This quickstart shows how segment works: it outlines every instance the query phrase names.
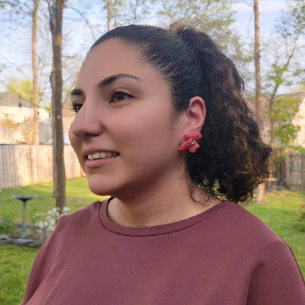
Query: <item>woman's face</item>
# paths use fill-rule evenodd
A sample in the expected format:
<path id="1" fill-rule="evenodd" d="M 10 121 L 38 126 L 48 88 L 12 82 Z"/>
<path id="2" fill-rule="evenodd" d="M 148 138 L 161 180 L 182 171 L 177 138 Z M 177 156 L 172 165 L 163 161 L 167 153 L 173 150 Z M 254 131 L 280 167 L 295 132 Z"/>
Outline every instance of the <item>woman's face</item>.
<path id="1" fill-rule="evenodd" d="M 173 110 L 171 100 L 169 85 L 157 69 L 144 62 L 141 56 L 141 51 L 135 46 L 131 46 L 118 39 L 112 39 L 104 42 L 91 50 L 81 69 L 75 89 L 71 92 L 71 100 L 78 112 L 74 121 L 72 122 L 69 135 L 71 143 L 87 176 L 90 189 L 98 195 L 126 196 L 130 193 L 139 192 L 147 187 L 153 187 L 172 178 L 174 173 L 184 164 L 184 160 L 178 150 L 183 134 L 183 120 L 177 122 L 172 125 Z M 113 152 L 111 158 L 100 158 L 108 152 Z"/>

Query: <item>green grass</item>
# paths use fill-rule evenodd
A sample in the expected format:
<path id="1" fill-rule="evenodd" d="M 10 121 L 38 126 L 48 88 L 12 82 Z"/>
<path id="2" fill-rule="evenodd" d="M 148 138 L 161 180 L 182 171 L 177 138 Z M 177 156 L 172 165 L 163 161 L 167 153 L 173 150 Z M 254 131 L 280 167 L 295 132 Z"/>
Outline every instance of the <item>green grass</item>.
<path id="1" fill-rule="evenodd" d="M 265 205 L 260 205 L 252 204 L 247 207 L 248 210 L 257 216 L 285 240 L 293 250 L 299 265 L 304 277 L 305 275 L 305 234 L 298 231 L 295 226 L 296 222 L 292 216 L 299 216 L 297 211 L 305 201 L 305 193 L 301 192 L 295 192 L 284 190 L 284 191 L 267 194 Z M 0 246 L 0 305 L 18 305 L 22 301 L 29 273 L 33 262 L 39 249 L 20 248 L 13 246 Z M 55 201 L 52 197 L 52 192 L 53 188 L 51 183 L 44 183 L 10 190 L 6 190 L 0 193 L 0 220 L 4 213 L 11 212 L 15 214 L 15 221 L 22 221 L 22 203 L 10 197 L 13 195 L 38 195 L 38 198 L 28 202 L 27 212 L 27 221 L 30 222 L 30 212 L 37 209 L 37 211 L 46 212 L 55 206 Z M 67 206 L 71 207 L 72 212 L 77 210 L 97 200 L 103 199 L 91 193 L 88 188 L 86 178 L 75 179 L 67 180 Z"/>
<path id="2" fill-rule="evenodd" d="M 20 200 L 11 197 L 14 195 L 37 195 L 37 198 L 27 201 L 26 214 L 26 222 L 31 223 L 31 216 L 35 211 L 40 212 L 46 212 L 55 207 L 55 200 L 53 197 L 53 182 L 47 183 L 39 184 L 5 190 L 0 193 L 0 219 L 3 219 L 4 214 L 14 214 L 14 222 L 22 222 L 23 204 Z M 66 181 L 66 191 L 67 201 L 66 205 L 71 208 L 71 213 L 98 200 L 103 200 L 103 198 L 95 195 L 88 189 L 87 180 L 84 176 L 83 178 L 71 179 Z"/>
<path id="3" fill-rule="evenodd" d="M 20 248 L 13 246 L 0 246 L 0 305 L 15 305 L 20 304 L 23 299 L 26 286 L 31 267 L 39 249 Z"/>

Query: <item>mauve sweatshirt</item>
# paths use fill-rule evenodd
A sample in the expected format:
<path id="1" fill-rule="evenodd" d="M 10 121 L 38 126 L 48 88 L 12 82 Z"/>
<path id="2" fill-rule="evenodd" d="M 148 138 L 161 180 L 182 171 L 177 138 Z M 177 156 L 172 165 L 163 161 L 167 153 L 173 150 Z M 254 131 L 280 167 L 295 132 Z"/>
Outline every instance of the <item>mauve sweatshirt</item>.
<path id="1" fill-rule="evenodd" d="M 93 305 L 97 304 L 112 305 L 252 305 L 305 305 L 305 286 L 303 278 L 292 251 L 287 243 L 258 218 L 234 202 L 224 201 L 202 213 L 184 220 L 168 224 L 150 227 L 124 227 L 114 223 L 107 216 L 108 199 L 102 202 L 96 202 L 74 213 L 61 217 L 55 230 L 40 249 L 31 271 L 22 305 Z"/>

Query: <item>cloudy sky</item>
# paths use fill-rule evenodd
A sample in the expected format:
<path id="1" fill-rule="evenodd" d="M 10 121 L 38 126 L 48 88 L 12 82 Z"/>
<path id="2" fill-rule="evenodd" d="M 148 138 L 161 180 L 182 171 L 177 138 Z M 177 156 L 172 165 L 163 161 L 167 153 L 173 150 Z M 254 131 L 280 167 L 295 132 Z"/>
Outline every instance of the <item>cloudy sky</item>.
<path id="1" fill-rule="evenodd" d="M 287 1 L 281 0 L 259 0 L 260 24 L 261 31 L 267 31 L 272 29 L 275 23 L 276 19 L 278 19 L 280 15 L 282 10 L 284 10 L 287 6 Z M 254 20 L 253 7 L 241 2 L 242 3 L 237 3 L 232 6 L 237 12 L 237 18 L 238 24 L 243 32 L 247 32 L 254 33 Z"/>

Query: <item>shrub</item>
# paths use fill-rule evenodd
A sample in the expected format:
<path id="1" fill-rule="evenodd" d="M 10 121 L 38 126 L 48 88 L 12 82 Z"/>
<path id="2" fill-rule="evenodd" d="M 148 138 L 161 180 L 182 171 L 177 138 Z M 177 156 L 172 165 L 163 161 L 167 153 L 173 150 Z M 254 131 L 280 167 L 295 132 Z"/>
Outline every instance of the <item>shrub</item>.
<path id="1" fill-rule="evenodd" d="M 0 234 L 8 234 L 12 233 L 16 231 L 17 227 L 14 223 L 14 214 L 11 212 L 3 212 L 3 219 L 0 223 Z"/>
<path id="2" fill-rule="evenodd" d="M 32 217 L 34 224 L 45 231 L 49 234 L 53 232 L 54 231 L 60 216 L 64 215 L 69 214 L 67 213 L 71 210 L 68 206 L 63 208 L 63 213 L 59 216 L 59 208 L 54 208 L 46 213 L 35 213 Z"/>

